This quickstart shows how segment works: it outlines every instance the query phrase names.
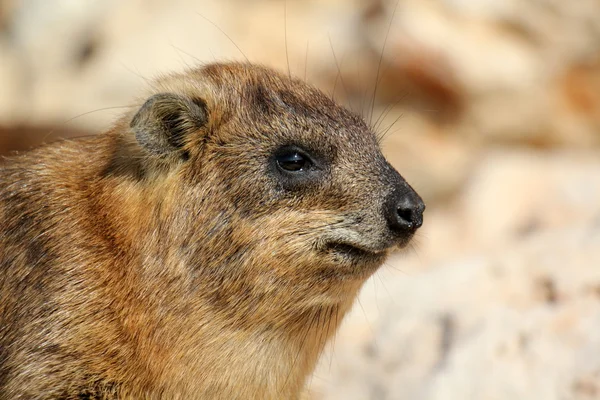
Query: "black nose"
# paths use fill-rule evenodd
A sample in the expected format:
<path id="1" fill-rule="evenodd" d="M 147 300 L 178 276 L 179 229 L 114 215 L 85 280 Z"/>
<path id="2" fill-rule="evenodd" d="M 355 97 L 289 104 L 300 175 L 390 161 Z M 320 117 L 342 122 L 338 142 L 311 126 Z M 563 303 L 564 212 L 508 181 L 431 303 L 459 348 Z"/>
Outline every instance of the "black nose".
<path id="1" fill-rule="evenodd" d="M 413 232 L 417 229 L 422 226 L 423 220 L 423 213 L 425 209 L 425 204 L 415 191 L 411 188 L 407 186 L 392 193 L 386 205 L 386 216 L 389 226 L 392 231 L 403 233 L 408 232 Z"/>

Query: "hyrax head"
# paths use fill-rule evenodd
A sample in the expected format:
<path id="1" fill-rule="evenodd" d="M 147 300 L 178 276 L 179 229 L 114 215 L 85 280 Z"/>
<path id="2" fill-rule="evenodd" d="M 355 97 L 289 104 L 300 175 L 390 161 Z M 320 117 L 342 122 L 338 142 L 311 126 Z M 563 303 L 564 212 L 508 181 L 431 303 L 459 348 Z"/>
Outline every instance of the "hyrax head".
<path id="1" fill-rule="evenodd" d="M 381 265 L 390 249 L 406 245 L 423 221 L 424 202 L 382 155 L 375 135 L 360 117 L 339 106 L 318 90 L 265 68 L 243 64 L 215 64 L 183 74 L 164 78 L 131 120 L 130 128 L 147 159 L 173 182 L 169 213 L 163 224 L 168 226 L 162 245 L 174 247 L 179 257 L 196 273 L 209 270 L 212 277 L 221 273 L 230 280 L 242 276 L 258 285 L 277 284 L 295 288 L 328 288 L 336 282 L 362 281 Z"/>

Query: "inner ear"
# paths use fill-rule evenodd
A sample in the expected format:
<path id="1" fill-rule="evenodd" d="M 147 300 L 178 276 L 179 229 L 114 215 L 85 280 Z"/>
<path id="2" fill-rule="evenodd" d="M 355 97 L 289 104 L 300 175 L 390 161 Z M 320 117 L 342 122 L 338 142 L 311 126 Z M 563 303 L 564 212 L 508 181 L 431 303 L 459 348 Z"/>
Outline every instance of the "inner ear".
<path id="1" fill-rule="evenodd" d="M 162 156 L 178 152 L 182 152 L 190 134 L 198 130 L 207 124 L 208 119 L 206 104 L 202 99 L 192 99 L 172 93 L 160 93 L 151 97 L 145 102 L 132 119 L 130 126 L 141 146 L 153 154 Z"/>

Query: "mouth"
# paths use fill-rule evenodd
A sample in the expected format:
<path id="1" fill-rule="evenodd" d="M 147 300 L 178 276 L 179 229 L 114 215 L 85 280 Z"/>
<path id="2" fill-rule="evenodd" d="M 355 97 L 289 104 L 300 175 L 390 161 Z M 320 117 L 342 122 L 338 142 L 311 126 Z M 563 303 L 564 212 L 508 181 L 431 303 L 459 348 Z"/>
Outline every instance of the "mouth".
<path id="1" fill-rule="evenodd" d="M 329 242 L 324 246 L 324 250 L 329 253 L 339 256 L 345 259 L 349 259 L 357 261 L 366 261 L 371 262 L 381 260 L 387 256 L 387 252 L 386 249 L 372 249 L 346 242 Z"/>

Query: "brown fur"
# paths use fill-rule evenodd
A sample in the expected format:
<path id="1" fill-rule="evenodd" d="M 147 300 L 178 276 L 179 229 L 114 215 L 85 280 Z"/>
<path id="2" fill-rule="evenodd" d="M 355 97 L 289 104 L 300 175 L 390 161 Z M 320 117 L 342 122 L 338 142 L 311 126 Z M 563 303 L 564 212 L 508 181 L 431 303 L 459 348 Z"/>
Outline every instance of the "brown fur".
<path id="1" fill-rule="evenodd" d="M 0 399 L 84 398 L 189 399 L 297 399 L 324 346 L 351 306 L 361 285 L 382 263 L 389 249 L 411 238 L 389 234 L 381 209 L 395 184 L 410 189 L 382 156 L 375 136 L 359 117 L 337 106 L 317 90 L 264 68 L 243 64 L 217 64 L 160 79 L 148 94 L 171 93 L 160 107 L 149 103 L 125 116 L 108 132 L 94 137 L 56 143 L 6 161 L 0 168 Z M 302 146 L 327 160 L 317 180 L 288 189 L 270 168 L 272 151 L 282 143 Z M 328 242 L 351 242 L 370 251 L 352 256 L 325 247 Z M 172 105 L 178 118 L 168 116 Z"/>

